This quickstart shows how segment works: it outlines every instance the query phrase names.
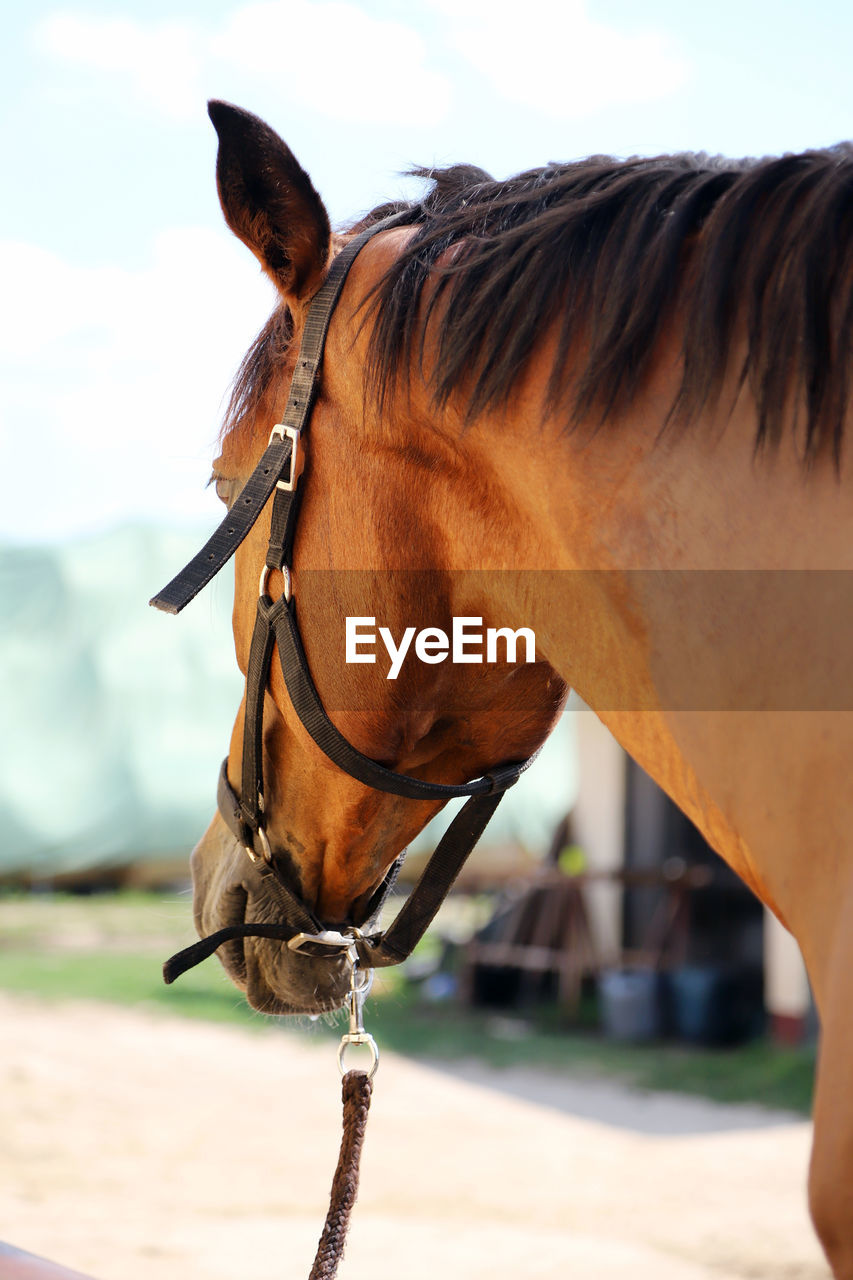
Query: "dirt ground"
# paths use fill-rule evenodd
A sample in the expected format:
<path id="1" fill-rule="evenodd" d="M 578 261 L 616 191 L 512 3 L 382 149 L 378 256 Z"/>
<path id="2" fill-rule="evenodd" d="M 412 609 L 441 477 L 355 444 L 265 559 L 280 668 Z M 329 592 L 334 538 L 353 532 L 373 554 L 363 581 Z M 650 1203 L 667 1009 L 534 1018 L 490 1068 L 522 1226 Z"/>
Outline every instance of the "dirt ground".
<path id="1" fill-rule="evenodd" d="M 829 1274 L 807 1217 L 805 1183 L 810 1134 L 808 1123 L 757 1111 L 641 1094 L 523 1071 L 491 1073 L 467 1064 L 454 1074 L 387 1054 L 377 1077 L 362 1171 L 363 1183 L 340 1280 L 564 1280 L 826 1280 Z M 296 1033 L 248 1032 L 87 1004 L 56 1006 L 0 995 L 0 1238 L 105 1280 L 304 1280 L 324 1217 L 339 1139 L 340 1093 L 333 1045 L 306 1044 Z"/>

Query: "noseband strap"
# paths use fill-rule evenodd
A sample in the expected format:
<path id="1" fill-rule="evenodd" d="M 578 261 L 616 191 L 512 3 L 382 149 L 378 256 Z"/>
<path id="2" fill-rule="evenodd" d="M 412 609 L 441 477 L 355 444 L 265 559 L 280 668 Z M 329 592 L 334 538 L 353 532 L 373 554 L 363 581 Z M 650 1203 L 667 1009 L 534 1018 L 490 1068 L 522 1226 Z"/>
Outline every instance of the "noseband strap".
<path id="1" fill-rule="evenodd" d="M 255 860 L 255 867 L 274 896 L 282 919 L 276 924 L 250 923 L 224 927 L 171 957 L 162 969 L 167 984 L 211 955 L 221 944 L 234 939 L 261 937 L 283 941 L 302 954 L 330 960 L 354 949 L 363 968 L 389 967 L 406 960 L 429 927 L 478 839 L 482 834 L 504 793 L 471 797 L 452 820 L 427 863 L 415 887 L 389 927 L 384 932 L 369 932 L 370 924 L 343 934 L 327 932 L 284 879 L 277 864 Z M 234 834 L 239 825 L 240 803 L 227 780 L 227 760 L 220 774 L 220 811 Z M 402 861 L 402 855 L 394 864 L 370 900 L 365 915 L 367 922 L 374 922 L 394 884 Z"/>
<path id="2" fill-rule="evenodd" d="M 354 950 L 363 967 L 382 967 L 404 961 L 425 932 L 503 796 L 535 758 L 502 764 L 482 777 L 463 784 L 440 784 L 391 771 L 357 750 L 330 721 L 311 677 L 301 640 L 290 585 L 290 568 L 298 504 L 299 455 L 318 386 L 325 341 L 333 311 L 351 266 L 364 244 L 378 232 L 414 221 L 411 209 L 371 226 L 352 240 L 333 261 L 325 282 L 310 305 L 285 413 L 254 471 L 221 524 L 199 553 L 150 603 L 169 613 L 179 613 L 225 564 L 254 525 L 267 501 L 274 494 L 270 535 L 247 668 L 241 790 L 238 797 L 227 778 L 227 760 L 220 775 L 217 798 L 221 816 L 249 856 L 280 914 L 280 922 L 233 925 L 218 931 L 171 958 L 163 968 L 168 983 L 212 953 L 224 942 L 253 936 L 281 940 L 304 955 L 333 958 Z M 410 799 L 443 802 L 453 798 L 467 799 L 440 841 L 408 900 L 384 934 L 370 932 L 396 877 L 402 854 L 367 903 L 361 927 L 348 926 L 345 934 L 325 929 L 288 883 L 266 837 L 263 765 L 263 710 L 273 651 L 277 647 L 289 696 L 302 724 L 329 759 L 366 786 Z M 284 574 L 285 590 L 274 602 L 265 591 L 272 571 Z"/>

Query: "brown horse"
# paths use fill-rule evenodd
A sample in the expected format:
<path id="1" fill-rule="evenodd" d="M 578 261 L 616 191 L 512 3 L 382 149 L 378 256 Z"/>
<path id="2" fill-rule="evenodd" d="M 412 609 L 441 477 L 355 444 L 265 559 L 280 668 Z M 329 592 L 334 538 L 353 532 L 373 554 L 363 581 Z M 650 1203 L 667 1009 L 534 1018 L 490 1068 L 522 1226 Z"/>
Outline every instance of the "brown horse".
<path id="1" fill-rule="evenodd" d="M 317 689 L 336 725 L 358 750 L 398 771 L 433 781 L 460 782 L 535 750 L 555 721 L 571 685 L 800 942 L 823 1024 L 810 1187 L 813 1216 L 837 1277 L 853 1280 L 853 987 L 853 698 L 850 691 L 848 573 L 853 567 L 853 488 L 845 436 L 853 313 L 853 151 L 841 148 L 752 163 L 682 156 L 550 166 L 501 183 L 470 167 L 438 172 L 423 203 L 378 209 L 353 232 L 396 209 L 402 224 L 381 232 L 359 252 L 330 325 L 319 396 L 313 409 L 293 561 L 293 587 L 307 659 Z M 260 120 L 220 103 L 210 108 L 220 139 L 218 182 L 225 219 L 277 285 L 281 301 L 240 371 L 214 471 L 219 496 L 230 503 L 255 466 L 285 400 L 307 307 L 348 235 L 332 235 L 322 202 L 285 144 Z M 264 714 L 265 824 L 273 856 L 323 922 L 358 920 L 367 896 L 407 842 L 441 805 L 374 791 L 343 772 L 320 751 L 296 718 L 275 660 Z M 369 617 L 398 639 L 408 627 L 449 629 L 454 617 L 536 632 L 535 663 L 403 662 L 397 680 L 386 679 L 387 665 L 343 661 L 345 618 Z M 252 937 L 220 948 L 226 969 L 256 1007 L 275 1012 L 318 1010 L 341 1002 L 342 970 Z M 219 815 L 193 852 L 196 923 L 203 934 L 234 922 L 275 920 L 276 903 Z M 261 519 L 237 554 L 234 630 L 237 660 L 245 673 L 269 522 Z M 232 739 L 227 776 L 240 788 L 241 716 Z M 272 598 L 283 588 L 278 571 L 267 585 Z"/>

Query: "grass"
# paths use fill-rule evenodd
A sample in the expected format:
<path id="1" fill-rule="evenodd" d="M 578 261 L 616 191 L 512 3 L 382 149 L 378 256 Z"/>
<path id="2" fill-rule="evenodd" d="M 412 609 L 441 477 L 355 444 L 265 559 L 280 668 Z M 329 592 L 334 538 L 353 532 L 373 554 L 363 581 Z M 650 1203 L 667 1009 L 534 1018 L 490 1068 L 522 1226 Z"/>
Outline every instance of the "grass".
<path id="1" fill-rule="evenodd" d="M 662 1089 L 695 1094 L 726 1102 L 756 1102 L 805 1114 L 810 1110 L 815 1048 L 786 1049 L 759 1040 L 734 1049 L 712 1050 L 667 1043 L 648 1046 L 613 1044 L 591 1030 L 571 1030 L 557 1024 L 552 1010 L 533 1010 L 522 1018 L 463 1008 L 451 1002 L 424 1003 L 418 988 L 397 971 L 385 971 L 368 1007 L 368 1028 L 382 1046 L 413 1057 L 440 1060 L 476 1059 L 497 1068 L 517 1066 L 617 1080 L 644 1089 Z M 0 989 L 53 1001 L 83 998 L 260 1030 L 293 1026 L 251 1011 L 215 961 L 209 961 L 167 988 L 162 981 L 160 966 L 166 956 L 194 939 L 186 899 L 124 894 L 88 898 L 0 897 Z M 336 1040 L 341 1031 L 328 1021 L 303 1022 L 298 1033 Z"/>
<path id="2" fill-rule="evenodd" d="M 74 998 L 91 999 L 131 1007 L 147 1007 L 182 1016 L 246 1026 L 257 1021 L 257 1017 L 223 975 L 211 969 L 198 970 L 171 989 L 165 988 L 157 961 L 149 955 L 130 953 L 107 954 L 87 951 L 60 953 L 31 953 L 24 949 L 4 948 L 0 953 L 0 989 L 55 1001 Z"/>

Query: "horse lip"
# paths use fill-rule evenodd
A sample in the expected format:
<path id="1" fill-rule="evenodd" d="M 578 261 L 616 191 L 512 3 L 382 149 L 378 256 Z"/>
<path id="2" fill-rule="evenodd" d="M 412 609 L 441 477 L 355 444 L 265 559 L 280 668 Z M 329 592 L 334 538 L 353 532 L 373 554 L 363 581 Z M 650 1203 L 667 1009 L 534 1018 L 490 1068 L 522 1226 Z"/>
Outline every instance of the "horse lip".
<path id="1" fill-rule="evenodd" d="M 224 946 L 223 963 L 227 973 L 243 990 L 250 1005 L 259 1012 L 276 1015 L 317 1014 L 332 1011 L 342 1005 L 349 987 L 349 969 L 344 956 L 314 957 L 300 954 L 288 947 L 286 942 L 251 935 Z M 245 882 L 240 886 L 241 909 L 236 917 L 223 923 L 248 924 L 275 922 L 270 913 L 269 903 L 252 891 L 252 886 Z"/>
<path id="2" fill-rule="evenodd" d="M 247 943 L 253 941 L 257 944 L 246 949 L 248 973 L 247 997 L 252 1005 L 259 1010 L 279 1013 L 318 1014 L 340 1008 L 349 988 L 349 968 L 344 957 L 309 957 L 290 950 L 286 944 L 264 939 L 246 939 Z"/>
<path id="3" fill-rule="evenodd" d="M 349 987 L 349 975 L 346 963 L 341 957 L 319 958 L 300 955 L 288 949 L 286 943 L 272 939 L 249 937 L 224 942 L 216 952 L 229 979 L 243 991 L 251 1007 L 261 1013 L 273 1015 L 313 1015 L 332 1011 L 341 1007 Z M 223 924 L 253 923 L 244 918 L 225 920 Z"/>

